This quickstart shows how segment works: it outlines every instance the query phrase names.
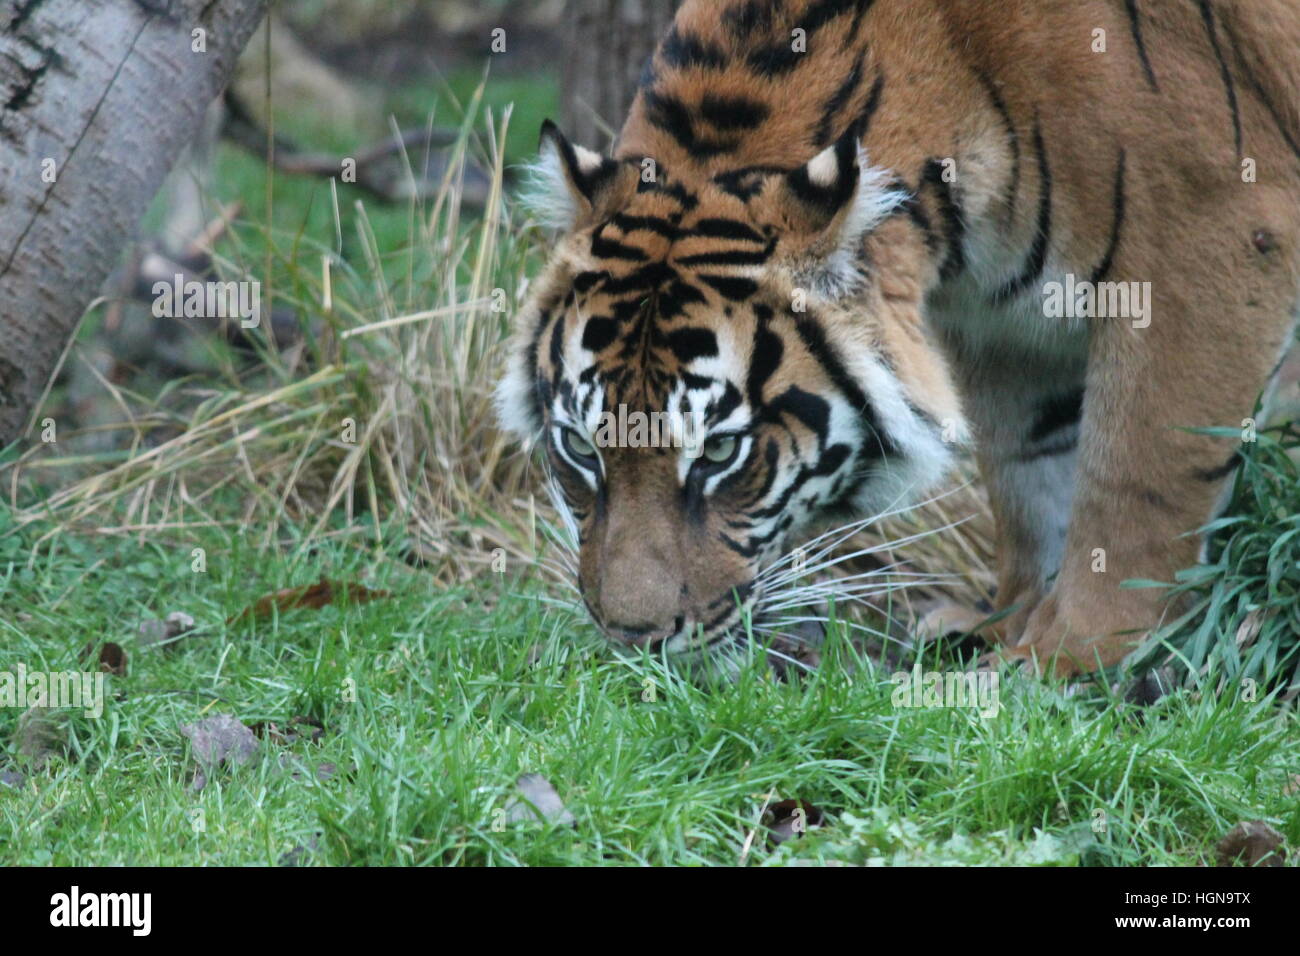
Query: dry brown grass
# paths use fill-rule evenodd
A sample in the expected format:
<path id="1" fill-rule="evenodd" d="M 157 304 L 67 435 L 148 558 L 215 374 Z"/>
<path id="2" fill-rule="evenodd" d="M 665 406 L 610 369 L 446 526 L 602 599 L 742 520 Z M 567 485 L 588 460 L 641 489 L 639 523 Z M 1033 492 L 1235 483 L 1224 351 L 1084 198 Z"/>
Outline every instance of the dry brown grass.
<path id="1" fill-rule="evenodd" d="M 518 303 L 526 291 L 525 263 L 539 252 L 538 233 L 518 218 L 502 187 L 501 145 L 510 115 L 489 119 L 480 143 L 494 179 L 487 213 L 472 222 L 462 218 L 459 172 L 471 140 L 467 126 L 441 190 L 432 202 L 412 207 L 411 254 L 397 276 L 365 226 L 360 233 L 367 268 L 354 272 L 322 245 L 316 270 L 296 269 L 292 283 L 278 282 L 274 294 L 309 318 L 310 346 L 284 355 L 265 348 L 259 373 L 187 389 L 188 411 L 183 421 L 104 380 L 104 397 L 124 412 L 115 433 L 126 450 L 121 460 L 101 465 L 36 442 L 0 472 L 17 525 L 54 521 L 48 534 L 146 535 L 180 539 L 197 526 L 243 528 L 259 548 L 308 547 L 319 535 L 352 536 L 362 545 L 387 545 L 421 563 L 441 582 L 449 584 L 480 573 L 498 548 L 541 569 L 550 567 L 539 523 L 553 522 L 537 466 L 496 429 L 492 401 L 509 311 L 492 312 L 493 295 Z M 944 533 L 922 537 L 890 560 L 904 559 L 917 571 L 957 575 L 954 582 L 928 595 L 972 603 L 991 588 L 989 516 L 978 487 L 968 484 L 928 505 L 888 521 L 851 543 L 880 543 L 969 519 Z M 262 265 L 222 260 L 224 278 L 254 279 Z M 354 441 L 344 441 L 348 421 L 355 423 Z"/>

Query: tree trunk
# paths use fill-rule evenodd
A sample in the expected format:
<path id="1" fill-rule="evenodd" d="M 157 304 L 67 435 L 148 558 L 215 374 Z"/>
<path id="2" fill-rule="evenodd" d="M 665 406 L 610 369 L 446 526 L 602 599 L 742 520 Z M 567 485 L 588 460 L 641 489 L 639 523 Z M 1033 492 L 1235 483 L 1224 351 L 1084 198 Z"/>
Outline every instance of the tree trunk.
<path id="1" fill-rule="evenodd" d="M 565 48 L 562 89 L 563 131 L 573 141 L 600 151 L 610 147 L 632 102 L 643 66 L 671 23 L 680 0 L 569 0 L 565 10 Z"/>
<path id="2" fill-rule="evenodd" d="M 102 286 L 177 156 L 199 130 L 207 107 L 223 88 L 238 55 L 262 17 L 267 0 L 0 0 L 0 450 L 22 435 L 82 313 Z"/>

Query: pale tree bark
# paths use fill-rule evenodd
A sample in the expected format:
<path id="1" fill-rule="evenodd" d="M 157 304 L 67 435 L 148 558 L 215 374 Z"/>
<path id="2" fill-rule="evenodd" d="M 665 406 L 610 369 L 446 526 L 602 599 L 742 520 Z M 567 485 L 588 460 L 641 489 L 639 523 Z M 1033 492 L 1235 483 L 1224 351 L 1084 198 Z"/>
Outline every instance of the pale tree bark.
<path id="1" fill-rule="evenodd" d="M 22 435 L 77 322 L 115 265 L 175 159 L 200 129 L 208 106 L 223 88 L 238 55 L 265 12 L 266 0 L 0 0 L 0 450 Z"/>
<path id="2" fill-rule="evenodd" d="M 569 0 L 565 10 L 565 49 L 562 88 L 563 130 L 572 141 L 604 152 L 617 133 L 630 106 L 645 62 L 669 27 L 679 0 Z"/>

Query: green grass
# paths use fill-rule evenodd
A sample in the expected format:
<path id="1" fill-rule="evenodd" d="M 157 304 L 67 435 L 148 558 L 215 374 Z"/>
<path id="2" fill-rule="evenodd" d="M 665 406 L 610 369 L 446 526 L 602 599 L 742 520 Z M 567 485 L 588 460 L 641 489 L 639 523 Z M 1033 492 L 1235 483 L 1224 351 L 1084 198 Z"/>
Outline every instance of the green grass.
<path id="1" fill-rule="evenodd" d="M 1209 540 L 1208 561 L 1178 573 L 1175 590 L 1186 602 L 1186 610 L 1153 637 L 1145 657 L 1150 664 L 1168 660 L 1187 683 L 1216 683 L 1219 687 L 1280 686 L 1291 698 L 1300 693 L 1300 467 L 1296 458 L 1300 445 L 1300 423 L 1291 422 L 1252 436 L 1239 447 L 1239 463 L 1225 512 L 1202 529 Z M 1240 439 L 1233 429 L 1204 429 L 1207 434 Z"/>
<path id="2" fill-rule="evenodd" d="M 341 189 L 344 247 L 333 266 L 333 310 L 322 307 L 320 261 L 336 240 L 328 184 L 276 176 L 271 228 L 264 223 L 265 171 L 257 160 L 224 153 L 217 174 L 221 199 L 244 198 L 246 215 L 222 248 L 255 277 L 271 252 L 276 299 L 304 316 L 309 360 L 293 369 L 275 354 L 204 383 L 186 432 L 110 471 L 88 476 L 37 451 L 16 485 L 21 512 L 0 512 L 0 669 L 75 670 L 83 646 L 115 641 L 130 654 L 127 675 L 107 677 L 111 698 L 101 719 L 64 713 L 51 726 L 57 752 L 40 766 L 21 753 L 22 710 L 1 708 L 0 864 L 275 864 L 291 852 L 313 864 L 780 864 L 794 862 L 1197 864 L 1236 822 L 1263 818 L 1300 844 L 1300 808 L 1286 790 L 1300 770 L 1300 720 L 1275 672 L 1293 642 L 1298 570 L 1294 528 L 1300 476 L 1267 440 L 1252 452 L 1209 565 L 1181 579 L 1197 603 L 1171 643 L 1191 666 L 1183 688 L 1145 709 L 1112 697 L 1101 683 L 1074 689 L 1003 674 L 997 717 L 954 708 L 894 708 L 892 676 L 866 667 L 834 633 L 820 672 L 796 683 L 778 683 L 756 662 L 731 685 L 699 686 L 650 658 L 618 658 L 598 640 L 585 616 L 555 604 L 527 560 L 536 475 L 493 428 L 489 397 L 507 315 L 465 313 L 345 338 L 345 333 L 398 313 L 473 301 L 500 286 L 512 301 L 541 244 L 514 219 L 494 230 L 446 205 L 434 223 L 427 208 L 356 207 Z M 262 740 L 258 762 L 212 772 L 201 793 L 193 790 L 194 754 L 179 728 L 219 713 L 252 725 L 308 717 L 324 726 L 319 742 Z M 326 578 L 389 590 L 386 598 L 227 624 L 259 596 Z M 492 80 L 482 102 L 521 100 L 504 139 L 506 163 L 526 157 L 552 87 Z M 528 772 L 546 776 L 576 819 L 573 827 L 502 821 L 519 776 Z M 826 812 L 827 826 L 774 848 L 759 821 L 765 804 L 800 799 Z M 179 611 L 194 617 L 198 629 L 168 649 L 139 646 L 138 625 Z M 417 87 L 391 94 L 403 124 L 423 121 L 433 91 Z M 980 554 L 956 527 L 933 559 Z M 346 150 L 302 117 L 304 145 Z M 1262 625 L 1236 660 L 1234 639 L 1252 613 Z M 345 416 L 363 425 L 360 444 L 342 444 L 338 428 Z M 510 553 L 508 575 L 492 573 L 487 557 L 498 544 Z M 1260 677 L 1258 693 L 1245 694 L 1231 675 Z M 932 528 L 948 521 L 922 509 L 915 521 Z M 421 569 L 398 559 L 416 550 L 431 562 Z M 193 548 L 205 549 L 207 571 L 192 571 Z M 149 526 L 148 533 L 96 532 L 119 525 Z M 470 152 L 487 138 L 476 121 Z M 940 537 L 913 542 L 909 558 Z"/>
<path id="3" fill-rule="evenodd" d="M 1300 766 L 1297 714 L 1272 702 L 1182 691 L 1142 711 L 1094 693 L 1065 696 L 1056 687 L 1005 675 L 999 716 L 985 720 L 965 709 L 895 709 L 888 674 L 845 672 L 835 652 L 821 673 L 797 683 L 776 683 L 757 665 L 723 687 L 696 686 L 649 659 L 620 659 L 603 648 L 583 618 L 539 599 L 520 566 L 444 591 L 420 571 L 342 537 L 320 541 L 297 557 L 249 551 L 237 532 L 170 542 L 56 537 L 33 553 L 33 534 L 0 538 L 0 644 L 4 668 L 73 669 L 86 642 L 117 641 L 131 655 L 127 677 L 107 677 L 110 699 L 100 720 L 73 714 L 62 727 L 68 749 L 37 770 L 11 751 L 0 767 L 23 775 L 17 786 L 0 786 L 0 864 L 273 864 L 300 846 L 307 862 L 329 864 L 737 864 L 766 799 L 803 798 L 829 814 L 826 827 L 774 850 L 760 829 L 743 861 L 752 865 L 808 859 L 929 863 L 1000 862 L 1139 864 L 1194 863 L 1238 820 L 1264 818 L 1298 841 L 1300 810 L 1283 788 Z M 326 728 L 319 743 L 261 744 L 260 761 L 214 772 L 200 794 L 190 790 L 194 760 L 177 727 L 222 712 L 249 724 L 311 716 Z M 391 590 L 392 596 L 368 603 L 297 610 L 253 623 L 224 623 L 262 594 L 323 576 Z M 536 772 L 550 780 L 577 820 L 573 827 L 501 821 L 518 775 Z M 174 611 L 193 615 L 198 630 L 169 649 L 136 647 L 136 626 Z M 0 740 L 15 733 L 20 713 L 2 709 Z M 190 570 L 194 546 L 206 548 L 207 573 Z M 325 762 L 337 769 L 327 780 L 314 780 L 309 770 Z"/>

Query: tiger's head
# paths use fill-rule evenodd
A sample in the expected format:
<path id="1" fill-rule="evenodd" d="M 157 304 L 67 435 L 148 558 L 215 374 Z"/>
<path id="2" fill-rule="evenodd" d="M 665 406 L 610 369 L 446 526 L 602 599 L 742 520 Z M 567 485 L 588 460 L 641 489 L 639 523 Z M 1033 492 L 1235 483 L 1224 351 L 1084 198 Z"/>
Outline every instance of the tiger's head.
<path id="1" fill-rule="evenodd" d="M 544 127 L 533 206 L 561 236 L 517 319 L 497 400 L 502 422 L 527 442 L 543 442 L 552 474 L 579 532 L 579 592 L 600 630 L 617 644 L 691 655 L 735 638 L 745 613 L 762 614 L 761 573 L 811 521 L 834 515 L 872 513 L 940 479 L 965 428 L 944 361 L 922 333 L 915 281 L 877 282 L 868 241 L 910 198 L 860 161 L 857 137 L 847 136 L 798 169 L 751 168 L 715 174 L 661 168 L 651 159 L 612 159 L 571 144 L 549 123 Z"/>

